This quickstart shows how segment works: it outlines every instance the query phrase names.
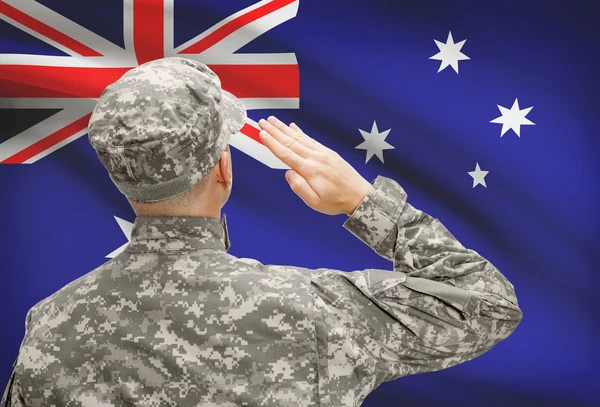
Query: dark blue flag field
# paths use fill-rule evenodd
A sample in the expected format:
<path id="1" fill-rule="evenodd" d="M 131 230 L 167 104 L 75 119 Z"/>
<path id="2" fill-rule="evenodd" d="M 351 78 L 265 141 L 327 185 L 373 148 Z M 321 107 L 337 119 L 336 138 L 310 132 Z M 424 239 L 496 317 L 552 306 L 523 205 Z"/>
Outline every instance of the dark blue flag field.
<path id="1" fill-rule="evenodd" d="M 327 216 L 311 210 L 293 193 L 283 175 L 287 167 L 260 142 L 257 121 L 270 115 L 298 124 L 306 133 L 337 152 L 371 182 L 379 175 L 393 178 L 406 190 L 410 204 L 439 219 L 463 245 L 489 259 L 513 284 L 524 316 L 515 333 L 479 358 L 445 370 L 406 377 L 383 384 L 367 397 L 363 406 L 456 407 L 598 406 L 598 353 L 599 217 L 598 46 L 600 38 L 594 1 L 489 1 L 273 0 L 104 0 L 96 3 L 71 0 L 0 0 L 0 326 L 0 392 L 6 385 L 24 333 L 26 312 L 36 303 L 120 253 L 128 242 L 135 213 L 113 184 L 87 139 L 87 126 L 94 104 L 104 88 L 136 65 L 175 54 L 207 63 L 221 78 L 223 87 L 241 99 L 248 111 L 247 124 L 230 140 L 234 175 L 232 195 L 225 207 L 231 243 L 230 254 L 258 259 L 262 263 L 355 270 L 370 268 L 392 269 L 393 265 L 342 228 L 346 216 Z"/>

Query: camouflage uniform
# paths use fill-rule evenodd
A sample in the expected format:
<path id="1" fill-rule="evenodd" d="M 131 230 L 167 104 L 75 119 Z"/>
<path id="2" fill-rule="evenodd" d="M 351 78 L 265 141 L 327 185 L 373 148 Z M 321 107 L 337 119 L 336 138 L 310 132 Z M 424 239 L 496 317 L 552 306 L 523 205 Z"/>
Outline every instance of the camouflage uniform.
<path id="1" fill-rule="evenodd" d="M 522 318 L 513 286 L 488 260 L 462 245 L 439 220 L 411 206 L 402 187 L 393 180 L 379 175 L 372 183 L 371 190 L 342 226 L 394 265 L 392 270 L 368 269 L 349 272 L 325 268 L 313 269 L 284 265 L 265 265 L 254 259 L 236 257 L 228 253 L 230 245 L 226 221 L 208 217 L 136 217 L 131 242 L 120 255 L 69 284 L 31 308 L 26 316 L 26 330 L 13 373 L 3 398 L 11 406 L 294 406 L 312 407 L 357 406 L 383 382 L 408 375 L 444 369 L 479 356 L 512 333 Z"/>

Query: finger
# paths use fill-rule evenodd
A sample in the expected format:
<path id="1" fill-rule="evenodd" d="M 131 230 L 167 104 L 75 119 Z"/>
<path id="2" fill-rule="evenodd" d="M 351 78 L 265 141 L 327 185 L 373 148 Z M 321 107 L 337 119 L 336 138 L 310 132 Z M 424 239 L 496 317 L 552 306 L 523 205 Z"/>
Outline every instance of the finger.
<path id="1" fill-rule="evenodd" d="M 261 130 L 259 133 L 262 143 L 278 158 L 284 163 L 299 173 L 305 173 L 308 164 L 307 160 L 298 155 L 294 151 L 280 143 L 276 138 L 272 136 L 265 130 Z"/>
<path id="2" fill-rule="evenodd" d="M 276 127 L 280 131 L 286 135 L 292 138 L 296 138 L 301 144 L 310 149 L 315 150 L 315 144 L 310 137 L 301 131 L 297 131 L 287 125 L 275 117 L 271 115 L 267 120 Z"/>
<path id="3" fill-rule="evenodd" d="M 294 123 L 292 123 L 294 122 L 290 123 L 290 127 L 297 131 L 298 132 L 302 133 L 300 134 L 305 134 L 301 128 Z"/>
<path id="4" fill-rule="evenodd" d="M 294 131 L 272 116 L 268 119 L 272 122 L 262 120 L 259 123 L 260 127 L 267 131 L 283 145 L 291 149 L 303 158 L 307 158 L 311 150 L 312 150 L 302 143 L 303 139 L 303 135 Z"/>
<path id="5" fill-rule="evenodd" d="M 324 145 L 304 133 L 303 130 L 294 123 L 291 123 L 289 127 L 303 135 L 307 137 L 307 142 L 306 146 L 313 149 L 320 147 L 327 149 Z"/>
<path id="6" fill-rule="evenodd" d="M 286 179 L 288 182 L 292 190 L 308 205 L 312 207 L 316 205 L 320 201 L 320 197 L 318 195 L 310 186 L 307 181 L 303 177 L 293 170 L 288 170 L 285 174 Z"/>
<path id="7" fill-rule="evenodd" d="M 263 130 L 268 132 L 272 137 L 276 139 L 284 146 L 290 149 L 300 156 L 306 158 L 310 156 L 313 150 L 308 148 L 301 143 L 301 135 L 295 132 L 294 132 L 292 136 L 287 135 L 276 127 L 271 123 L 263 120 L 259 121 L 259 125 Z"/>

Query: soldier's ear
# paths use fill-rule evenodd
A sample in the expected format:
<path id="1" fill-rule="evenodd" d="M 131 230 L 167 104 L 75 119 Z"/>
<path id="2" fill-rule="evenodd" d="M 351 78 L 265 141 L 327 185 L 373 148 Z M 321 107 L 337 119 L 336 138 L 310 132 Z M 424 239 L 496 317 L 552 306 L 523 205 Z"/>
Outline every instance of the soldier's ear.
<path id="1" fill-rule="evenodd" d="M 227 148 L 222 154 L 219 161 L 218 167 L 217 177 L 218 181 L 224 183 L 227 189 L 231 189 L 232 179 L 232 172 L 231 157 L 229 147 L 228 145 Z"/>

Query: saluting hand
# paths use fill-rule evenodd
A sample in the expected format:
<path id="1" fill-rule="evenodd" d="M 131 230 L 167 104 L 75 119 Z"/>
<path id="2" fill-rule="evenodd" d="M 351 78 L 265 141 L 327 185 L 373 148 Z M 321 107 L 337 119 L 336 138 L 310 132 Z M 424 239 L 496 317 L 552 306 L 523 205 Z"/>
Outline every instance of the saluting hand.
<path id="1" fill-rule="evenodd" d="M 289 126 L 274 117 L 270 116 L 267 121 L 263 119 L 259 120 L 261 142 L 291 169 L 286 172 L 285 176 L 293 191 L 310 207 L 319 212 L 330 215 L 344 214 L 351 215 L 369 191 L 372 185 L 336 152 L 330 149 L 308 136 L 297 126 L 293 123 Z"/>

